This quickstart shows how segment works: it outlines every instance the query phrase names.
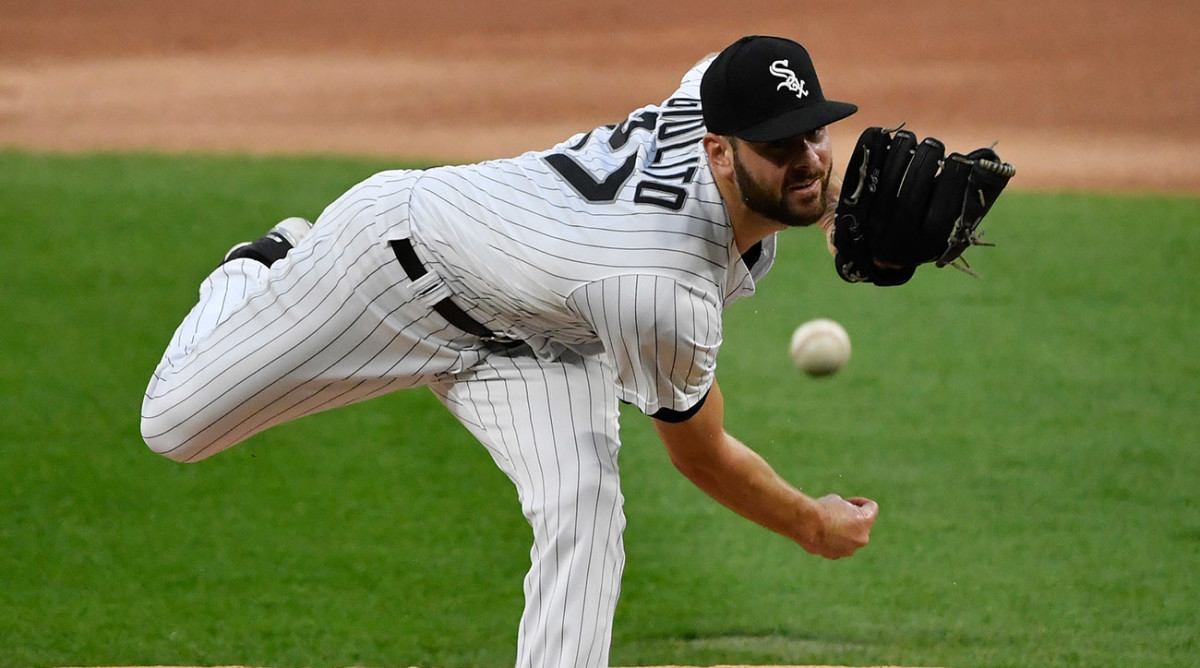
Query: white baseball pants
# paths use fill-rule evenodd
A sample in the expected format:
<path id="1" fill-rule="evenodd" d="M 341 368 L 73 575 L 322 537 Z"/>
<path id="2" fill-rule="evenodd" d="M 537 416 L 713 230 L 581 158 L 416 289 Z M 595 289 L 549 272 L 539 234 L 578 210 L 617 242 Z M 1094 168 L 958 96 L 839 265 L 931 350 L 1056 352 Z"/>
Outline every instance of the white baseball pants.
<path id="1" fill-rule="evenodd" d="M 142 434 L 153 451 L 185 463 L 206 458 L 274 425 L 406 388 L 428 384 L 456 417 L 478 438 L 517 488 L 520 505 L 534 533 L 516 660 L 517 667 L 607 667 L 612 624 L 624 562 L 622 535 L 625 523 L 618 473 L 618 413 L 612 368 L 601 358 L 568 355 L 549 363 L 515 350 L 491 353 L 477 339 L 456 330 L 417 298 L 388 244 L 373 227 L 375 194 L 364 184 L 340 198 L 322 215 L 309 238 L 270 268 L 245 258 L 222 265 L 202 283 L 199 301 L 176 331 L 149 384 L 142 408 Z"/>

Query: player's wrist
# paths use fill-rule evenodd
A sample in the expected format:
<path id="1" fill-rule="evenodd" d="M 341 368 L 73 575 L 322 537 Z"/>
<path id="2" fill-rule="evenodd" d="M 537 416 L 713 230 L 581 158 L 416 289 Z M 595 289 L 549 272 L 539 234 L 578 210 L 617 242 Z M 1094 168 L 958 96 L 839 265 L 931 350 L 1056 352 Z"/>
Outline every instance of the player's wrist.
<path id="1" fill-rule="evenodd" d="M 801 500 L 796 519 L 793 523 L 794 531 L 790 537 L 806 551 L 816 555 L 821 555 L 831 517 L 829 511 L 814 499 L 801 493 Z"/>

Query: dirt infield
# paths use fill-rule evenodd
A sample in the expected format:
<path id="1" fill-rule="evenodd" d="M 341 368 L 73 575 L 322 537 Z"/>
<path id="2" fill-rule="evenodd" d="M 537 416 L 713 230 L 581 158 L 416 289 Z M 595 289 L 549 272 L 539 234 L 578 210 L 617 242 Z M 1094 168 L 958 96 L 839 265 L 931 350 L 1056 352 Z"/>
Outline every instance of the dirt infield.
<path id="1" fill-rule="evenodd" d="M 834 128 L 839 154 L 862 126 L 907 121 L 915 133 L 939 135 L 953 150 L 999 141 L 998 151 L 1020 169 L 1013 188 L 1097 188 L 1200 192 L 1200 134 L 1200 75 L 1194 67 L 1193 27 L 1200 22 L 1200 4 L 1113 0 L 1100 13 L 1089 0 L 962 3 L 955 0 L 898 0 L 885 11 L 864 0 L 814 6 L 774 1 L 746 3 L 615 0 L 608 3 L 464 0 L 404 4 L 382 0 L 159 3 L 152 0 L 115 0 L 103 3 L 0 1 L 0 145 L 68 151 L 135 148 L 269 152 L 335 152 L 473 160 L 547 147 L 577 131 L 618 119 L 641 103 L 663 99 L 694 60 L 748 32 L 792 35 L 811 48 L 829 96 L 859 103 L 860 115 Z"/>

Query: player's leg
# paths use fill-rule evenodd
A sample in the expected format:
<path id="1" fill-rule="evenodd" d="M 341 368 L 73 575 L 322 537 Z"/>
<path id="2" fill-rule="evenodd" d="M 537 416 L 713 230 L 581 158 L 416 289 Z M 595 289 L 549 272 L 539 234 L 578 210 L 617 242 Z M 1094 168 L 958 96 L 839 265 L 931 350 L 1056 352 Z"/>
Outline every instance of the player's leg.
<path id="1" fill-rule="evenodd" d="M 520 627 L 516 665 L 521 668 L 573 666 L 603 668 L 607 666 L 612 625 L 624 564 L 623 533 L 625 522 L 617 461 L 619 447 L 618 408 L 612 373 L 599 359 L 569 355 L 553 363 L 540 362 L 531 355 L 494 354 L 453 384 L 434 385 L 435 394 L 489 450 L 492 456 L 516 486 L 521 507 L 534 532 L 530 569 L 525 580 L 525 607 Z"/>
<path id="2" fill-rule="evenodd" d="M 412 296 L 409 280 L 374 226 L 376 194 L 370 181 L 348 192 L 324 212 L 306 240 L 270 267 L 249 257 L 225 262 L 205 281 L 200 300 L 176 333 L 148 386 L 142 408 L 142 433 L 154 451 L 180 461 L 195 461 L 219 452 L 273 425 L 425 382 L 437 372 L 456 371 L 473 362 L 477 354 L 446 342 L 449 327 Z"/>

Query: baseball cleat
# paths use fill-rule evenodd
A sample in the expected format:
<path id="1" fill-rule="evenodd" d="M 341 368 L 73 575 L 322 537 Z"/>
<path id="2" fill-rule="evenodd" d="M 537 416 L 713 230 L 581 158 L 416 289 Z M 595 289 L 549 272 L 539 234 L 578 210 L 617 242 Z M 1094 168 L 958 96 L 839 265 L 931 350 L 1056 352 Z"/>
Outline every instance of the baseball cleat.
<path id="1" fill-rule="evenodd" d="M 268 266 L 281 259 L 293 248 L 299 245 L 311 231 L 312 225 L 308 220 L 298 217 L 289 217 L 275 225 L 267 234 L 253 242 L 240 243 L 228 252 L 222 263 L 226 263 L 237 259 L 251 259 Z"/>

